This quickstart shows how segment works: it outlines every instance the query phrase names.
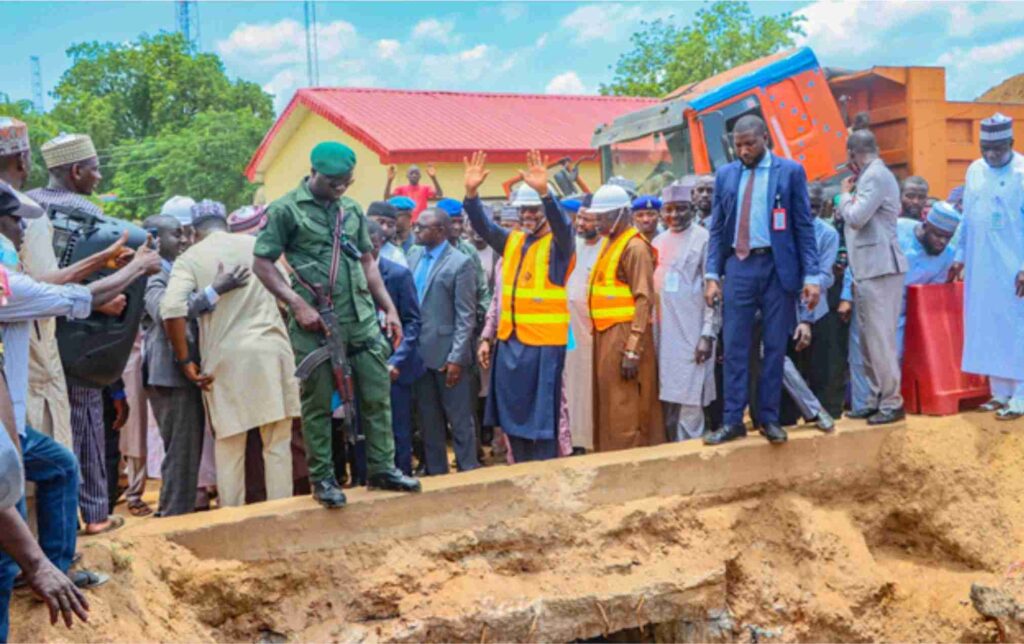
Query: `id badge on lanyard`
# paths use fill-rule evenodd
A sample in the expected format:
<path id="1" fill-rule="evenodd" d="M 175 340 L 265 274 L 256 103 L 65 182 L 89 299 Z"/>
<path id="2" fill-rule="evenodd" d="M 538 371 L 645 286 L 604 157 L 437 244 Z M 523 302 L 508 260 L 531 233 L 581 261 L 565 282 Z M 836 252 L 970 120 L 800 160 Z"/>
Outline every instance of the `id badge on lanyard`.
<path id="1" fill-rule="evenodd" d="M 785 231 L 787 227 L 787 212 L 781 205 L 781 197 L 776 194 L 775 201 L 775 206 L 771 213 L 772 231 L 778 232 Z"/>

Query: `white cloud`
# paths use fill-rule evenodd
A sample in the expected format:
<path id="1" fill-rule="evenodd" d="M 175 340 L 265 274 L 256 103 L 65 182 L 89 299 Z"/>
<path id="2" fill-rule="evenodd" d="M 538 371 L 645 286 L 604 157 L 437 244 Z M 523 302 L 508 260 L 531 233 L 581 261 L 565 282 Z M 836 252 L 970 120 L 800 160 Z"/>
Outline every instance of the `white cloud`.
<path id="1" fill-rule="evenodd" d="M 515 21 L 524 16 L 526 12 L 526 7 L 524 4 L 517 2 L 502 2 L 499 9 L 499 13 L 505 22 L 510 23 Z"/>
<path id="2" fill-rule="evenodd" d="M 941 3 L 935 4 L 911 0 L 892 0 L 885 2 L 874 2 L 863 0 L 818 0 L 798 10 L 795 14 L 807 18 L 802 27 L 806 30 L 806 37 L 798 39 L 798 44 L 808 44 L 820 55 L 828 56 L 867 51 L 884 43 L 886 34 L 900 32 L 907 22 L 930 11 L 941 10 Z"/>
<path id="3" fill-rule="evenodd" d="M 550 94 L 583 94 L 587 93 L 586 87 L 575 71 L 568 71 L 552 78 L 545 88 L 545 93 Z"/>
<path id="4" fill-rule="evenodd" d="M 997 42 L 973 47 L 957 47 L 941 55 L 936 62 L 940 65 L 965 69 L 969 69 L 980 65 L 989 66 L 1004 62 L 1014 57 L 1024 54 L 1024 35 Z"/>
<path id="5" fill-rule="evenodd" d="M 216 50 L 227 59 L 250 65 L 269 66 L 305 62 L 305 28 L 295 20 L 285 19 L 275 23 L 253 24 L 242 23 L 231 32 L 227 38 L 216 43 Z M 357 43 L 358 35 L 355 26 L 345 20 L 319 24 L 317 41 L 320 61 L 331 60 Z"/>
<path id="6" fill-rule="evenodd" d="M 465 62 L 482 60 L 488 54 L 489 48 L 487 45 L 480 44 L 470 49 L 462 51 L 457 54 L 459 60 Z"/>
<path id="7" fill-rule="evenodd" d="M 544 33 L 536 39 L 535 44 L 535 48 L 540 49 L 545 47 L 547 43 L 549 37 L 549 33 Z"/>
<path id="8" fill-rule="evenodd" d="M 383 60 L 390 60 L 395 58 L 401 49 L 401 44 L 398 40 L 390 39 L 381 39 L 376 42 L 376 52 L 378 57 Z"/>
<path id="9" fill-rule="evenodd" d="M 580 6 L 561 20 L 560 25 L 572 33 L 574 42 L 580 44 L 598 42 L 613 43 L 626 41 L 639 25 L 640 21 L 651 21 L 671 15 L 671 5 L 646 5 L 611 3 L 600 3 Z"/>
<path id="10" fill-rule="evenodd" d="M 454 23 L 450 21 L 441 21 L 435 18 L 430 18 L 419 21 L 413 28 L 411 36 L 415 39 L 433 41 L 446 42 L 450 40 L 454 27 Z"/>
<path id="11" fill-rule="evenodd" d="M 949 9 L 947 33 L 955 38 L 963 38 L 978 35 L 984 30 L 1003 27 L 1024 21 L 1024 3 L 1016 2 L 973 2 L 965 3 L 936 4 L 936 9 Z"/>

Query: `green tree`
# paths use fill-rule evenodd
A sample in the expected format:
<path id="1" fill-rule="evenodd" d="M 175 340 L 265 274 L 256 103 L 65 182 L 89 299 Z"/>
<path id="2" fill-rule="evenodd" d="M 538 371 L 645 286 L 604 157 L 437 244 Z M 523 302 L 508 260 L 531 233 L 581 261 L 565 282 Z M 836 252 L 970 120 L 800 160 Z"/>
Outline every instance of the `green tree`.
<path id="1" fill-rule="evenodd" d="M 720 0 L 700 8 L 690 25 L 678 26 L 670 19 L 642 23 L 642 29 L 631 37 L 632 48 L 621 56 L 615 65 L 612 82 L 600 86 L 601 93 L 609 95 L 663 96 L 686 84 L 701 80 L 746 62 L 765 56 L 794 45 L 796 36 L 805 34 L 801 25 L 805 18 L 788 13 L 772 16 L 754 17 L 747 2 Z"/>
<path id="2" fill-rule="evenodd" d="M 110 188 L 118 200 L 106 205 L 106 211 L 112 215 L 140 218 L 156 213 L 163 201 L 176 194 L 189 195 L 197 199 L 205 198 L 223 202 L 229 211 L 251 202 L 257 186 L 249 183 L 242 172 L 267 129 L 266 120 L 243 108 L 232 111 L 209 111 L 198 114 L 187 128 L 147 138 L 131 146 L 107 164 L 116 171 Z"/>
<path id="3" fill-rule="evenodd" d="M 38 146 L 61 132 L 88 132 L 99 152 L 103 179 L 99 191 L 115 196 L 103 207 L 112 215 L 138 219 L 154 213 L 165 199 L 176 194 L 219 200 L 232 209 L 249 202 L 256 187 L 248 184 L 242 174 L 252 152 L 256 149 L 274 117 L 272 99 L 254 82 L 229 79 L 218 56 L 194 51 L 179 33 L 162 33 L 155 36 L 143 36 L 131 43 L 80 43 L 66 51 L 72 62 L 52 93 L 56 104 L 51 112 L 39 115 L 28 102 L 0 101 L 0 115 L 12 115 L 28 123 L 35 159 L 29 187 L 45 184 L 46 176 Z"/>

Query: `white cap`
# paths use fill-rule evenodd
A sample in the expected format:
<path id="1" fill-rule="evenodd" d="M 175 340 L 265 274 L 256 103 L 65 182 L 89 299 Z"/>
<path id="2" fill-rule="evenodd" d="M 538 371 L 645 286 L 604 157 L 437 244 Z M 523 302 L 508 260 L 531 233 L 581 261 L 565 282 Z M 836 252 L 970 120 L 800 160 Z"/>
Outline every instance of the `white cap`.
<path id="1" fill-rule="evenodd" d="M 196 203 L 192 198 L 185 196 L 173 196 L 164 203 L 159 214 L 163 215 L 173 217 L 179 221 L 184 226 L 191 225 L 193 220 L 192 208 Z"/>
<path id="2" fill-rule="evenodd" d="M 538 192 L 528 185 L 523 182 L 515 191 L 512 196 L 511 205 L 516 208 L 527 207 L 542 206 L 542 201 Z"/>
<path id="3" fill-rule="evenodd" d="M 617 185 L 608 185 L 606 184 L 598 189 L 594 195 L 591 204 L 586 211 L 598 214 L 605 213 L 625 208 L 631 208 L 633 202 L 625 189 Z"/>

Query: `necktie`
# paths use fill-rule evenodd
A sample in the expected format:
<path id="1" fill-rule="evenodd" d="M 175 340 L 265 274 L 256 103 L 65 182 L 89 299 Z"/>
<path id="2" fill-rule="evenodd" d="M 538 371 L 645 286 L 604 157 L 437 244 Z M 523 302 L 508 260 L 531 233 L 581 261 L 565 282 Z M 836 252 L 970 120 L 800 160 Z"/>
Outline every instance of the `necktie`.
<path id="1" fill-rule="evenodd" d="M 739 224 L 735 248 L 735 253 L 738 259 L 745 260 L 750 254 L 750 214 L 753 190 L 756 174 L 756 168 L 749 168 L 749 174 L 748 181 L 746 185 L 742 200 Z"/>
<path id="2" fill-rule="evenodd" d="M 432 252 L 425 252 L 418 265 L 415 273 L 414 280 L 417 292 L 418 300 L 422 303 L 423 298 L 425 291 L 427 280 L 433 260 Z"/>

